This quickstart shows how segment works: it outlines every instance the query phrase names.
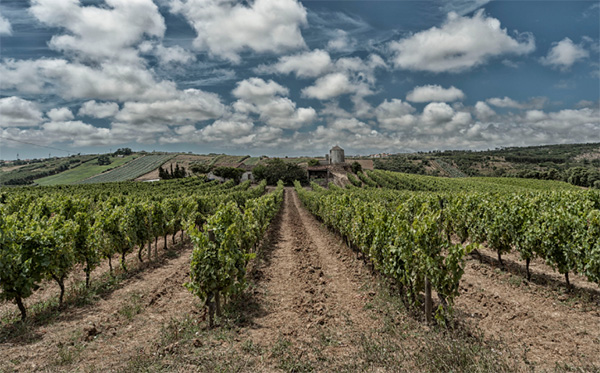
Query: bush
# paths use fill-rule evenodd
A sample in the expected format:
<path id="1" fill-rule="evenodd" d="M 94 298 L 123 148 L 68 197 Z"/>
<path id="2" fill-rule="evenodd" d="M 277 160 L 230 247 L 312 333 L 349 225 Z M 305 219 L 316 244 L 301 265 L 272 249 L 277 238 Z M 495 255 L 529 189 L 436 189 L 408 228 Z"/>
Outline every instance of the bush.
<path id="1" fill-rule="evenodd" d="M 359 162 L 355 161 L 351 164 L 352 172 L 356 174 L 361 171 L 362 171 L 362 166 Z"/>

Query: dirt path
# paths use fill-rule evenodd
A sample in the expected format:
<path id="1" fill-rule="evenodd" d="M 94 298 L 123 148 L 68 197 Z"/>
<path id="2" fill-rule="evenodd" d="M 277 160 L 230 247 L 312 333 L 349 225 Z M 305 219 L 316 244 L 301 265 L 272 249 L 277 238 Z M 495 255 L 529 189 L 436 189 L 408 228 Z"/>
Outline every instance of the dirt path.
<path id="1" fill-rule="evenodd" d="M 302 207 L 296 193 L 289 189 L 285 191 L 283 213 L 278 229 L 280 238 L 273 250 L 268 270 L 264 272 L 264 287 L 261 292 L 265 308 L 269 310 L 254 320 L 254 325 L 240 334 L 248 336 L 252 343 L 263 348 L 269 348 L 284 338 L 310 360 L 317 358 L 316 354 L 325 354 L 337 361 L 341 361 L 356 353 L 356 338 L 378 328 L 372 314 L 364 308 L 369 297 L 361 287 L 364 267 L 359 265 L 354 267 L 347 264 L 352 258 L 347 257 L 348 253 L 342 251 L 340 240 L 327 231 Z M 313 347 L 321 345 L 321 338 L 334 331 L 335 335 L 328 337 L 336 339 L 335 345 L 328 346 L 323 350 L 315 351 Z M 268 360 L 263 368 L 269 368 Z"/>

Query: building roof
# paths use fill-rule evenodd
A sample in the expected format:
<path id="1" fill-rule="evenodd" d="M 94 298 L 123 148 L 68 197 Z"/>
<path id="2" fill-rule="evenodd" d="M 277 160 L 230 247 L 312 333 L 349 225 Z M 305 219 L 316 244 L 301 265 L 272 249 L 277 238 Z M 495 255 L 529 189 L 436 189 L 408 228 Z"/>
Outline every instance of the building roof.
<path id="1" fill-rule="evenodd" d="M 335 146 L 330 150 L 344 150 L 342 148 L 336 145 L 337 146 Z"/>

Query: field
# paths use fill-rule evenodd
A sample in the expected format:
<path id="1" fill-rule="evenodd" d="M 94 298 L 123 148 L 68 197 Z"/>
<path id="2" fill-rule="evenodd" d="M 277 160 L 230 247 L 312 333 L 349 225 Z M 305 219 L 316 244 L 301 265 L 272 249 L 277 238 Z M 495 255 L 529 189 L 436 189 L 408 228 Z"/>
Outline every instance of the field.
<path id="1" fill-rule="evenodd" d="M 62 172 L 58 174 L 38 179 L 35 182 L 40 185 L 44 186 L 75 183 L 94 176 L 123 165 L 139 157 L 139 155 L 132 155 L 121 158 L 115 157 L 111 157 L 111 164 L 107 165 L 98 165 L 97 158 L 80 165 L 75 168 Z"/>
<path id="2" fill-rule="evenodd" d="M 35 282 L 20 284 L 27 318 L 18 322 L 21 314 L 13 302 L 0 302 L 0 371 L 344 371 L 426 371 L 430 372 L 597 371 L 600 367 L 600 256 L 596 257 L 600 232 L 600 193 L 557 182 L 497 178 L 437 178 L 371 170 L 353 177 L 364 187 L 276 187 L 207 183 L 195 178 L 146 183 L 115 183 L 109 188 L 87 185 L 0 190 L 1 226 L 9 227 L 0 264 L 10 260 L 13 250 L 27 255 L 20 237 L 29 237 L 27 247 L 42 248 L 26 265 Z M 0 266 L 0 285 L 5 296 L 14 297 L 6 285 L 18 267 Z M 70 251 L 100 254 L 89 271 L 90 287 L 85 286 L 89 255 L 70 256 Z M 432 291 L 434 320 L 427 322 L 428 285 Z M 64 301 L 59 305 L 60 282 L 47 279 L 63 272 Z M 41 285 L 30 297 L 25 290 Z"/>
<path id="3" fill-rule="evenodd" d="M 173 157 L 173 154 L 163 154 L 159 155 L 146 155 L 138 158 L 122 166 L 109 171 L 78 182 L 78 184 L 88 184 L 108 182 L 114 182 L 132 180 L 155 169 Z"/>

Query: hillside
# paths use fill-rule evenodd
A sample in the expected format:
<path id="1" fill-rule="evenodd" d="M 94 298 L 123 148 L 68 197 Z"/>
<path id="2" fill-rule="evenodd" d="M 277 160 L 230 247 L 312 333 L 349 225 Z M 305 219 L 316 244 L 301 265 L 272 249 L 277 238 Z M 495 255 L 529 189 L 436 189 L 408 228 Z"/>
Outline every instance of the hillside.
<path id="1" fill-rule="evenodd" d="M 592 187 L 596 181 L 600 186 L 600 143 L 570 144 L 527 147 L 514 147 L 483 151 L 438 151 L 423 153 L 397 154 L 384 158 L 375 159 L 375 168 L 401 172 L 439 176 L 455 177 L 474 176 L 492 176 L 529 178 L 567 181 L 575 185 Z"/>

